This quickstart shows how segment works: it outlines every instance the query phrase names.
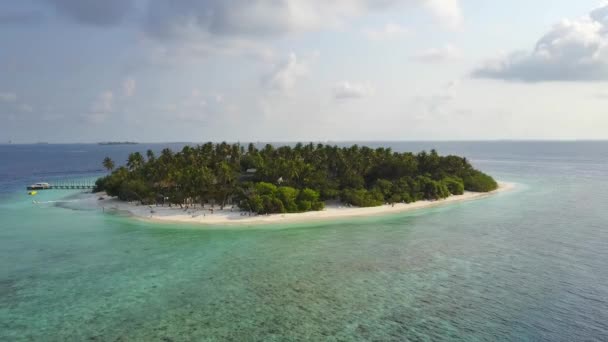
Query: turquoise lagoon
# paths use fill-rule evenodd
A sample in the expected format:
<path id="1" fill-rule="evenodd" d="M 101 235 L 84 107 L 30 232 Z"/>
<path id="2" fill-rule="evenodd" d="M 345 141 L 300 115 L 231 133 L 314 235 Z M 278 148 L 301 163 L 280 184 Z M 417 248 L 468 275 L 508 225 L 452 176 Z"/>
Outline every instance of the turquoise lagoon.
<path id="1" fill-rule="evenodd" d="M 306 224 L 223 228 L 149 223 L 97 211 L 65 209 L 53 203 L 33 204 L 23 187 L 31 182 L 72 177 L 94 177 L 100 174 L 99 162 L 106 154 L 123 161 L 132 150 L 161 149 L 166 145 L 101 146 L 95 145 L 0 145 L 0 341 L 400 341 L 608 341 L 608 142 L 410 142 L 406 143 L 367 143 L 372 146 L 389 146 L 398 151 L 438 148 L 439 152 L 465 155 L 479 168 L 502 180 L 518 183 L 514 190 L 485 199 L 395 215 Z M 73 193 L 46 191 L 35 198 L 42 203 L 69 199 Z"/>

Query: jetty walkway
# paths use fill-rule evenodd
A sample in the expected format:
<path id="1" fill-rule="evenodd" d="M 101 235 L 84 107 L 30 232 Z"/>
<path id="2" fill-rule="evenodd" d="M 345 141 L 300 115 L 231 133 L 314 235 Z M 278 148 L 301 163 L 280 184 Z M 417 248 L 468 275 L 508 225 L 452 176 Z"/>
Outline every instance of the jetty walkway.
<path id="1" fill-rule="evenodd" d="M 95 185 L 94 181 L 90 180 L 65 180 L 52 183 L 37 183 L 30 185 L 25 188 L 28 190 L 89 190 L 94 189 Z"/>

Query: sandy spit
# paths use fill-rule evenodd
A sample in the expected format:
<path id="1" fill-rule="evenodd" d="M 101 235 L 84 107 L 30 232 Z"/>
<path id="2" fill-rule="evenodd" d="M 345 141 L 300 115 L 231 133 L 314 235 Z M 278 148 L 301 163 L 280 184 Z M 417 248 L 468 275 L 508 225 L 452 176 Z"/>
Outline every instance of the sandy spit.
<path id="1" fill-rule="evenodd" d="M 398 213 L 414 210 L 485 198 L 514 188 L 515 184 L 511 183 L 499 182 L 499 189 L 489 193 L 466 192 L 462 195 L 452 196 L 446 199 L 435 201 L 422 201 L 406 204 L 385 205 L 371 208 L 348 207 L 335 203 L 328 203 L 324 211 L 288 214 L 261 215 L 255 216 L 241 215 L 237 208 L 220 210 L 216 207 L 212 212 L 208 207 L 204 209 L 198 208 L 183 209 L 178 207 L 167 207 L 140 205 L 120 201 L 114 198 L 107 198 L 99 201 L 100 194 L 96 194 L 85 200 L 88 204 L 106 212 L 126 212 L 136 218 L 157 222 L 186 223 L 193 223 L 205 225 L 250 225 L 280 223 L 293 223 L 379 215 Z"/>

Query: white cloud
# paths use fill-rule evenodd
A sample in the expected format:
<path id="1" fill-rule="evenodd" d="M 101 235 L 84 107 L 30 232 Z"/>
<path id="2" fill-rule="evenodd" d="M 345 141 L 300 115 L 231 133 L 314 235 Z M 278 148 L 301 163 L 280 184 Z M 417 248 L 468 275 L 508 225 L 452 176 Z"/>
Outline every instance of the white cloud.
<path id="1" fill-rule="evenodd" d="M 0 92 L 0 101 L 5 102 L 14 102 L 17 100 L 17 96 L 15 93 L 11 92 Z"/>
<path id="2" fill-rule="evenodd" d="M 309 69 L 307 63 L 304 61 L 299 60 L 295 53 L 291 52 L 285 62 L 275 66 L 273 70 L 263 78 L 263 84 L 270 89 L 286 91 L 293 88 L 299 78 L 308 74 Z"/>
<path id="3" fill-rule="evenodd" d="M 460 49 L 450 44 L 445 46 L 440 48 L 433 48 L 425 50 L 419 51 L 414 57 L 415 60 L 426 63 L 439 63 L 453 61 L 462 58 L 462 53 Z"/>
<path id="4" fill-rule="evenodd" d="M 490 78 L 514 81 L 534 82 L 551 81 L 608 81 L 608 2 L 602 6 L 591 12 L 589 16 L 572 20 L 563 20 L 555 26 L 539 40 L 533 50 L 529 52 L 514 52 L 487 62 L 482 66 L 473 71 L 473 76 L 481 78 Z"/>
<path id="5" fill-rule="evenodd" d="M 459 0 L 425 0 L 424 3 L 427 8 L 432 12 L 440 19 L 443 26 L 453 29 L 460 29 L 463 25 L 464 21 L 460 5 Z"/>
<path id="6" fill-rule="evenodd" d="M 397 24 L 390 23 L 380 28 L 369 28 L 362 30 L 363 33 L 368 39 L 376 41 L 383 40 L 396 39 L 405 37 L 409 36 L 411 32 L 406 28 L 402 26 Z"/>
<path id="7" fill-rule="evenodd" d="M 414 7 L 422 7 L 438 19 L 443 27 L 452 28 L 460 26 L 463 18 L 458 0 L 248 0 L 179 0 L 115 0 L 93 1 L 55 0 L 39 0 L 52 4 L 58 13 L 74 22 L 101 27 L 128 23 L 142 33 L 140 40 L 150 50 L 138 60 L 137 67 L 142 59 L 153 65 L 175 64 L 196 61 L 214 54 L 246 56 L 259 60 L 267 61 L 275 57 L 270 43 L 271 39 L 307 32 L 316 32 L 328 29 L 344 28 L 357 19 L 373 13 L 401 12 L 410 11 Z M 393 25 L 383 29 L 369 32 L 370 37 L 390 36 L 395 37 L 405 34 L 403 29 Z"/>
<path id="8" fill-rule="evenodd" d="M 339 100 L 354 99 L 362 98 L 370 95 L 374 93 L 374 89 L 371 85 L 362 83 L 354 83 L 346 81 L 343 81 L 336 84 L 333 88 L 333 94 L 334 98 Z"/>
<path id="9" fill-rule="evenodd" d="M 195 0 L 183 0 L 179 2 L 158 0 L 150 2 L 147 11 L 147 30 L 150 34 L 162 38 L 187 35 L 203 32 L 219 36 L 266 36 L 279 35 L 291 32 L 301 32 L 341 26 L 346 20 L 377 11 L 397 10 L 406 5 L 422 5 L 434 14 L 448 27 L 456 27 L 462 23 L 462 15 L 458 0 L 305 0 L 278 0 L 274 1 L 260 0 L 236 0 L 232 1 L 218 0 L 199 1 Z"/>
<path id="10" fill-rule="evenodd" d="M 123 85 L 123 92 L 124 96 L 128 97 L 132 97 L 135 93 L 136 89 L 136 81 L 133 77 L 129 77 L 124 80 Z"/>
<path id="11" fill-rule="evenodd" d="M 162 39 L 173 39 L 177 37 L 207 35 L 219 37 L 256 37 L 281 35 L 293 32 L 302 32 L 342 26 L 348 20 L 374 12 L 393 10 L 398 11 L 410 5 L 422 6 L 438 18 L 444 26 L 451 28 L 458 27 L 462 24 L 462 15 L 459 0 L 277 0 L 204 0 L 176 0 L 114 0 L 94 1 L 44 0 L 54 6 L 59 13 L 80 23 L 98 26 L 121 25 L 131 16 L 141 18 L 142 26 L 147 35 Z"/>

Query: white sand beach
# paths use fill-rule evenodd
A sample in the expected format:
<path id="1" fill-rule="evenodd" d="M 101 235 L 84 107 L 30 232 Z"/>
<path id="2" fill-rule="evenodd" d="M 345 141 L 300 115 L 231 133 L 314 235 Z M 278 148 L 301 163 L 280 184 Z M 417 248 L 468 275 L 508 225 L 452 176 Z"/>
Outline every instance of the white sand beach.
<path id="1" fill-rule="evenodd" d="M 199 207 L 186 209 L 177 207 L 140 205 L 124 202 L 114 198 L 107 198 L 103 200 L 98 200 L 99 194 L 88 199 L 89 203 L 107 212 L 127 212 L 137 218 L 152 221 L 160 222 L 193 223 L 208 225 L 247 225 L 277 223 L 288 223 L 305 222 L 353 217 L 358 217 L 396 213 L 420 209 L 485 198 L 494 194 L 512 189 L 515 185 L 511 183 L 499 182 L 499 189 L 489 193 L 466 192 L 462 195 L 452 196 L 444 200 L 430 201 L 422 201 L 406 204 L 402 203 L 369 208 L 349 207 L 335 203 L 329 203 L 323 211 L 317 211 L 301 213 L 264 215 L 249 216 L 243 213 L 236 208 L 220 210 L 216 207 L 212 212 L 207 206 L 204 210 Z"/>

